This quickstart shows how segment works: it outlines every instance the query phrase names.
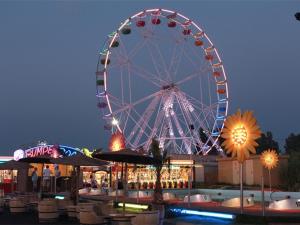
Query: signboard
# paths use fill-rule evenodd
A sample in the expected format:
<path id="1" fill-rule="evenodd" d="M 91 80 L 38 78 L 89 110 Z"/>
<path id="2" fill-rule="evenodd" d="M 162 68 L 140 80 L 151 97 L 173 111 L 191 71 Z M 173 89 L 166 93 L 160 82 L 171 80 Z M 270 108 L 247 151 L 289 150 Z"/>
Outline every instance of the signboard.
<path id="1" fill-rule="evenodd" d="M 70 156 L 77 154 L 77 152 L 81 152 L 80 151 L 79 149 L 66 146 L 62 145 L 38 145 L 38 146 L 31 148 L 25 150 L 19 149 L 14 152 L 14 160 L 18 161 L 19 159 L 23 158 L 32 157 L 36 157 L 49 156 L 55 158 L 61 157 Z"/>

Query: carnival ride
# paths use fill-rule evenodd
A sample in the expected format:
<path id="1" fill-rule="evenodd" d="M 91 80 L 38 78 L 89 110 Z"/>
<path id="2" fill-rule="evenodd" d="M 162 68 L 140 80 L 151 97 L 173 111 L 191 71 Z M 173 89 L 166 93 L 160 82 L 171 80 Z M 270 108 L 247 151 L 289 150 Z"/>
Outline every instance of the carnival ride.
<path id="1" fill-rule="evenodd" d="M 105 122 L 104 129 L 114 132 L 120 132 L 124 135 L 127 147 L 147 151 L 153 138 L 159 139 L 160 147 L 166 149 L 172 153 L 183 154 L 206 154 L 214 147 L 222 153 L 221 147 L 217 144 L 228 110 L 228 89 L 226 76 L 222 61 L 216 48 L 205 32 L 193 21 L 180 13 L 165 9 L 148 9 L 137 13 L 122 22 L 115 32 L 109 34 L 101 50 L 97 66 L 96 79 L 98 106 L 103 113 L 103 117 Z"/>

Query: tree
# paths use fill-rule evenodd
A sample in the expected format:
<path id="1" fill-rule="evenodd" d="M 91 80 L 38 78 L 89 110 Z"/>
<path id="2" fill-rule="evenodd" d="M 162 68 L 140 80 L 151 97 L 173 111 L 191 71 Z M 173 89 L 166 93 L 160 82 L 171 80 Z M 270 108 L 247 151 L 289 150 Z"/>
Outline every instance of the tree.
<path id="1" fill-rule="evenodd" d="M 156 170 L 156 179 L 154 193 L 154 203 L 162 203 L 163 201 L 162 189 L 161 184 L 161 172 L 163 167 L 163 163 L 168 162 L 169 165 L 169 159 L 167 156 L 167 151 L 165 151 L 159 147 L 159 143 L 156 139 L 152 139 L 152 142 L 149 150 L 150 150 L 151 155 L 161 163 L 159 163 L 154 165 L 154 166 Z"/>
<path id="2" fill-rule="evenodd" d="M 300 163 L 299 165 L 300 157 L 300 152 L 294 151 L 293 150 L 290 154 L 290 156 L 287 165 L 282 165 L 280 169 L 280 172 L 282 183 L 289 191 L 299 191 L 300 189 Z"/>
<path id="3" fill-rule="evenodd" d="M 272 149 L 276 150 L 277 153 L 279 153 L 279 147 L 278 142 L 273 139 L 273 135 L 271 131 L 267 131 L 266 133 L 262 133 L 261 137 L 257 140 L 258 146 L 256 149 L 256 153 L 259 154 L 260 154 L 264 151 L 268 149 Z"/>
<path id="4" fill-rule="evenodd" d="M 295 135 L 294 133 L 291 133 L 285 141 L 285 147 L 284 145 L 285 151 L 287 154 L 291 154 L 293 152 L 300 152 L 300 134 Z"/>

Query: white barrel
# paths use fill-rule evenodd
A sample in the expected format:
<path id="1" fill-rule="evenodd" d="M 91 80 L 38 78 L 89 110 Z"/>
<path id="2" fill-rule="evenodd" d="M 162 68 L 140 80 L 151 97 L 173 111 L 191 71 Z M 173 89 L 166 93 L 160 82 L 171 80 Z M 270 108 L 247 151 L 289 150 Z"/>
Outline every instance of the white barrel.
<path id="1" fill-rule="evenodd" d="M 70 205 L 66 207 L 67 211 L 67 214 L 70 219 L 77 219 L 77 215 L 76 208 L 78 206 Z"/>
<path id="2" fill-rule="evenodd" d="M 118 211 L 114 208 L 113 203 L 114 202 L 107 202 L 109 203 L 100 204 L 100 207 L 101 215 L 108 216 L 110 214 L 118 213 L 116 212 Z"/>
<path id="3" fill-rule="evenodd" d="M 132 219 L 131 221 L 132 225 L 159 225 L 160 218 L 159 217 L 159 211 L 155 210 L 156 211 L 144 211 L 140 213 L 134 214 L 137 216 L 133 218 Z"/>
<path id="4" fill-rule="evenodd" d="M 88 211 L 81 211 L 79 215 L 80 215 L 80 224 L 89 225 L 96 224 L 100 224 L 104 222 L 104 217 L 98 216 L 97 215 L 95 212 L 91 211 L 87 212 Z"/>
<path id="5" fill-rule="evenodd" d="M 60 214 L 66 214 L 67 212 L 67 206 L 72 205 L 72 201 L 68 199 L 64 199 L 62 200 L 58 200 L 57 203 L 58 210 Z"/>
<path id="6" fill-rule="evenodd" d="M 80 220 L 80 212 L 90 212 L 94 211 L 94 203 L 79 203 L 76 208 L 77 215 L 77 219 Z"/>
<path id="7" fill-rule="evenodd" d="M 14 198 L 16 199 L 11 199 L 9 202 L 9 206 L 11 214 L 12 213 L 21 213 L 26 211 L 25 205 L 22 199 Z"/>
<path id="8" fill-rule="evenodd" d="M 39 201 L 38 207 L 38 211 L 39 221 L 42 222 L 55 221 L 58 219 L 59 215 L 56 201 L 54 200 L 50 200 L 46 199 L 48 200 L 44 200 L 40 202 Z"/>

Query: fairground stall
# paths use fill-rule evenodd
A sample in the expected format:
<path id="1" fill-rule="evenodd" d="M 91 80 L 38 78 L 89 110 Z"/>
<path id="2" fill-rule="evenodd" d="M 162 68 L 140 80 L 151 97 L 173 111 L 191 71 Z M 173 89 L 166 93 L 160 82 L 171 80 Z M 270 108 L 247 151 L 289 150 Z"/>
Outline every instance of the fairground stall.
<path id="1" fill-rule="evenodd" d="M 188 188 L 189 179 L 192 187 L 195 187 L 201 184 L 212 184 L 217 182 L 217 164 L 215 156 L 208 156 L 204 157 L 202 156 L 176 155 L 170 155 L 170 162 L 164 165 L 162 171 L 161 184 L 163 189 L 181 189 Z M 138 188 L 141 189 L 153 189 L 155 186 L 156 177 L 155 166 L 128 165 L 128 189 L 134 189 Z M 122 164 L 119 163 L 112 166 L 112 170 L 111 187 L 115 188 L 116 176 L 118 173 L 118 179 L 120 182 L 122 175 Z M 123 169 L 124 171 L 124 164 Z"/>
<path id="2" fill-rule="evenodd" d="M 4 193 L 10 193 L 12 189 L 11 187 L 13 186 L 13 189 L 16 189 L 16 184 L 17 170 L 0 170 L 0 189 L 4 191 Z M 11 160 L 14 158 L 11 156 L 0 156 L 0 163 L 3 163 Z"/>
<path id="3" fill-rule="evenodd" d="M 30 163 L 31 166 L 22 179 L 18 179 L 18 182 L 21 182 L 19 190 L 22 191 L 32 191 L 33 187 L 32 186 L 31 177 L 32 173 L 35 168 L 37 169 L 38 179 L 38 187 L 40 187 L 40 182 L 42 175 L 43 167 L 49 166 L 50 171 L 51 185 L 51 191 L 55 191 L 55 167 L 59 166 L 58 167 L 60 174 L 60 191 L 70 190 L 72 171 L 73 173 L 73 166 L 67 165 L 57 165 L 50 163 Z M 88 155 L 90 152 L 86 149 L 81 150 L 78 148 L 71 147 L 63 145 L 53 145 L 45 143 L 39 143 L 37 146 L 26 149 L 19 149 L 14 152 L 14 159 L 18 160 L 22 158 L 48 157 L 53 158 L 59 158 L 72 156 L 76 154 L 83 154 Z M 98 167 L 81 167 L 81 178 L 79 182 L 80 187 L 83 186 L 88 186 L 92 173 L 100 182 L 103 176 L 107 176 L 105 172 L 99 171 Z"/>

